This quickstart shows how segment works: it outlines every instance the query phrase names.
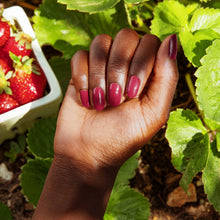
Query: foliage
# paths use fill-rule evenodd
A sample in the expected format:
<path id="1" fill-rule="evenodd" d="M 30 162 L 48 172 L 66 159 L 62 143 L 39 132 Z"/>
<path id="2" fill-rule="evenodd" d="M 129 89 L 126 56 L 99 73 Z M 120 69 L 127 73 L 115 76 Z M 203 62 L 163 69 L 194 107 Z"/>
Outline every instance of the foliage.
<path id="1" fill-rule="evenodd" d="M 22 154 L 25 158 L 26 156 L 25 151 L 26 143 L 26 139 L 25 135 L 20 135 L 18 136 L 16 141 L 11 141 L 10 144 L 10 150 L 4 154 L 7 158 L 8 157 L 10 162 L 14 162 L 18 156 L 18 155 Z"/>
<path id="2" fill-rule="evenodd" d="M 13 219 L 12 216 L 11 212 L 7 206 L 3 203 L 0 201 L 0 219 L 8 220 L 12 220 Z"/>
<path id="3" fill-rule="evenodd" d="M 162 2 L 130 0 L 91 1 L 51 0 L 44 0 L 42 5 L 36 10 L 33 18 L 34 28 L 41 45 L 48 44 L 63 53 L 62 57 L 53 57 L 50 62 L 61 82 L 64 92 L 68 83 L 70 71 L 66 66 L 75 52 L 80 49 L 88 49 L 93 38 L 97 35 L 103 33 L 108 34 L 114 38 L 115 34 L 124 27 L 129 27 L 137 31 L 141 34 L 150 33 L 157 35 L 162 41 L 166 36 L 176 33 L 179 41 L 179 46 L 183 51 L 190 65 L 194 65 L 196 81 L 194 86 L 188 72 L 179 74 L 185 74 L 189 89 L 199 110 L 183 109 L 177 109 L 170 114 L 166 135 L 172 150 L 172 163 L 183 174 L 179 184 L 186 190 L 193 177 L 199 172 L 203 171 L 204 188 L 209 200 L 214 206 L 216 210 L 220 211 L 220 137 L 220 58 L 220 4 L 216 1 L 196 0 L 192 1 L 184 0 L 177 1 L 173 0 L 166 0 Z M 106 211 L 105 220 L 116 219 L 138 219 L 137 213 L 141 215 L 139 219 L 146 219 L 149 212 L 149 205 L 143 196 L 128 187 L 128 183 L 124 183 L 122 178 L 123 186 L 117 187 L 118 180 L 115 185 Z M 29 176 L 31 169 L 35 169 L 38 175 L 45 177 L 51 161 L 52 153 L 43 152 L 39 154 L 35 152 L 36 148 L 31 146 L 34 141 L 29 141 L 29 148 L 37 158 L 28 162 L 23 169 L 22 177 L 22 185 L 28 198 L 36 205 L 40 190 L 34 195 L 28 195 L 36 185 L 42 186 L 44 178 Z M 37 181 L 28 186 L 24 183 L 32 178 Z M 123 172 L 128 172 L 132 168 L 126 168 Z M 34 131 L 30 129 L 29 139 Z M 145 218 L 141 216 L 146 211 Z M 125 178 L 128 180 L 131 176 L 129 175 Z M 38 163 L 43 163 L 42 168 Z M 129 195 L 129 200 L 124 195 Z M 141 211 L 136 211 L 138 206 Z M 34 135 L 43 135 L 37 133 Z M 127 218 L 123 215 L 126 213 Z"/>

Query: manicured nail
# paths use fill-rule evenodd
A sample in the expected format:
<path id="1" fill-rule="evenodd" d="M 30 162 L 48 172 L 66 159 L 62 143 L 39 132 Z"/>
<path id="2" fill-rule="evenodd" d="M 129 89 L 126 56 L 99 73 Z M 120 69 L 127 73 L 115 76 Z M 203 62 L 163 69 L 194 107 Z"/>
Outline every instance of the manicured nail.
<path id="1" fill-rule="evenodd" d="M 140 84 L 140 79 L 136 76 L 131 76 L 129 81 L 127 90 L 127 94 L 129 98 L 133 98 L 137 95 Z"/>
<path id="2" fill-rule="evenodd" d="M 177 38 L 176 34 L 173 34 L 170 39 L 169 44 L 169 55 L 171 59 L 175 60 L 177 55 Z"/>
<path id="3" fill-rule="evenodd" d="M 93 103 L 94 107 L 97 111 L 101 111 L 104 108 L 105 104 L 105 98 L 104 91 L 99 87 L 97 87 L 93 89 L 92 94 Z"/>
<path id="4" fill-rule="evenodd" d="M 90 105 L 89 96 L 88 90 L 81 90 L 80 92 L 80 96 L 82 104 L 84 107 L 89 108 Z"/>
<path id="5" fill-rule="evenodd" d="M 110 105 L 114 107 L 119 105 L 121 101 L 121 88 L 119 84 L 115 83 L 111 83 L 109 86 L 108 95 L 108 100 Z"/>

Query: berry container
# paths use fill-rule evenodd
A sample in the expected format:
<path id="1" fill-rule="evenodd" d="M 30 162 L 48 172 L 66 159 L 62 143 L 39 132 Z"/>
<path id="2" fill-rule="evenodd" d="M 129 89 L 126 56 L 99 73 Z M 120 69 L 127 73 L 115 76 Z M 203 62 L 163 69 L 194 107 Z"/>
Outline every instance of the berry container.
<path id="1" fill-rule="evenodd" d="M 54 73 L 47 61 L 37 40 L 34 32 L 32 27 L 26 14 L 22 8 L 18 6 L 12 6 L 12 7 L 4 9 L 3 16 L 13 24 L 17 23 L 22 31 L 30 35 L 33 38 L 32 45 L 33 52 L 37 60 L 44 72 L 46 76 L 49 89 L 47 94 L 41 98 L 16 108 L 0 115 L 0 145 L 4 140 L 10 139 L 14 137 L 18 134 L 24 133 L 31 125 L 35 120 L 39 118 L 52 116 L 57 114 L 62 98 L 62 94 L 60 86 Z"/>

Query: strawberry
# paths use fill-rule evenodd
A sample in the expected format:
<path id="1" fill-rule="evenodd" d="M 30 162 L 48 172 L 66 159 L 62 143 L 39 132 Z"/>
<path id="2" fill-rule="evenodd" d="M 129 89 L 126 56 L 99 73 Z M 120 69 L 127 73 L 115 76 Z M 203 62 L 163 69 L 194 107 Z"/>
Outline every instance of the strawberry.
<path id="1" fill-rule="evenodd" d="M 7 59 L 2 59 L 0 55 L 0 73 L 2 70 L 5 75 L 8 71 L 12 70 L 12 66 L 8 63 Z"/>
<path id="2" fill-rule="evenodd" d="M 35 63 L 33 63 L 34 59 L 26 56 L 22 58 L 10 53 L 10 56 L 14 62 L 14 66 L 15 70 L 12 76 L 9 80 L 10 84 L 10 87 L 12 91 L 12 95 L 20 104 L 24 104 L 35 100 L 42 97 L 45 89 L 47 80 L 45 75 L 39 64 Z"/>
<path id="3" fill-rule="evenodd" d="M 21 32 L 23 33 L 19 33 L 15 36 L 11 36 L 7 41 L 3 47 L 2 50 L 4 53 L 9 55 L 9 52 L 11 52 L 17 56 L 22 56 L 22 57 L 26 56 L 30 56 L 32 52 L 31 43 L 32 39 L 31 38 L 28 34 Z"/>
<path id="4" fill-rule="evenodd" d="M 15 108 L 19 106 L 19 104 L 12 96 L 5 93 L 1 93 L 3 94 L 0 94 L 0 114 L 4 113 Z"/>
<path id="5" fill-rule="evenodd" d="M 4 45 L 9 38 L 10 36 L 10 26 L 7 21 L 3 20 L 5 19 L 1 17 L 0 20 L 0 47 Z"/>
<path id="6" fill-rule="evenodd" d="M 13 62 L 9 56 L 10 55 L 7 55 L 4 51 L 3 53 L 2 48 L 0 48 L 0 59 L 3 60 L 4 60 L 4 61 L 8 66 L 8 68 L 9 66 L 11 70 L 13 68 L 12 63 L 13 65 Z"/>

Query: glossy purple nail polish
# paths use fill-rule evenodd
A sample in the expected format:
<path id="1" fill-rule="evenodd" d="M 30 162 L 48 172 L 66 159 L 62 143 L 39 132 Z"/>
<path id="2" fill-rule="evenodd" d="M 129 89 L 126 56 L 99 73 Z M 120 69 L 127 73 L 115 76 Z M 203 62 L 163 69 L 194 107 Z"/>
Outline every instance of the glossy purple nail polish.
<path id="1" fill-rule="evenodd" d="M 93 103 L 94 107 L 97 111 L 101 111 L 105 106 L 105 98 L 104 91 L 101 89 L 103 88 L 97 87 L 93 89 L 92 94 Z"/>
<path id="2" fill-rule="evenodd" d="M 170 39 L 169 44 L 169 57 L 174 60 L 176 59 L 177 53 L 177 46 L 178 48 L 177 43 L 177 38 L 176 34 L 173 34 Z"/>
<path id="3" fill-rule="evenodd" d="M 80 96 L 82 104 L 84 107 L 89 108 L 90 105 L 89 96 L 88 90 L 81 90 L 80 92 Z"/>
<path id="4" fill-rule="evenodd" d="M 127 90 L 127 94 L 129 98 L 133 98 L 137 95 L 140 84 L 140 79 L 136 76 L 131 76 L 128 84 Z"/>
<path id="5" fill-rule="evenodd" d="M 108 100 L 110 105 L 114 107 L 119 105 L 121 101 L 121 88 L 119 84 L 115 83 L 111 83 L 109 86 L 108 95 Z"/>

